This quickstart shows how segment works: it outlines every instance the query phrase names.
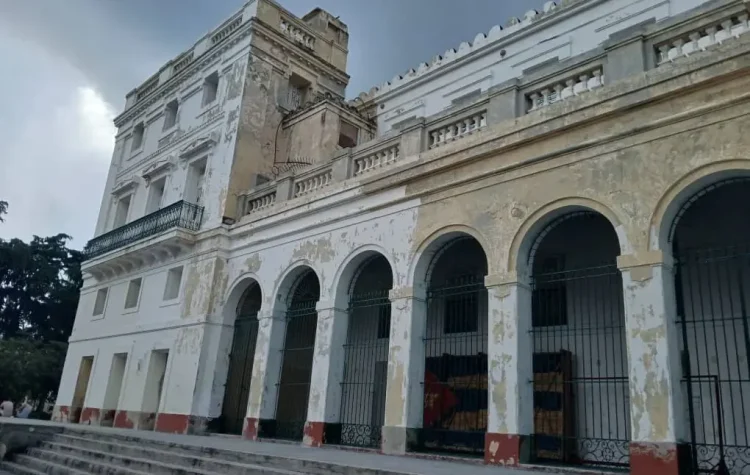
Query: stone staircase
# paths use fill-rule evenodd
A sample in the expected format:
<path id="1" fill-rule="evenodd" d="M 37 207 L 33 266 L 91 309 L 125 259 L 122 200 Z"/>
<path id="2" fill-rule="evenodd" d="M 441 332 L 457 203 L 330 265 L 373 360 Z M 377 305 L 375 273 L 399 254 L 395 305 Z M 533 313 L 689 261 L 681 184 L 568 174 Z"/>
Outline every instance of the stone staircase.
<path id="1" fill-rule="evenodd" d="M 316 467 L 314 462 L 247 453 L 209 453 L 198 447 L 186 447 L 123 436 L 90 432 L 64 431 L 37 445 L 29 448 L 23 453 L 16 454 L 0 464 L 0 474 L 5 473 L 24 475 L 51 474 L 55 475 L 114 474 L 141 475 L 145 474 L 202 475 L 228 474 L 232 475 L 257 474 L 282 475 L 318 474 L 330 473 L 330 465 Z"/>

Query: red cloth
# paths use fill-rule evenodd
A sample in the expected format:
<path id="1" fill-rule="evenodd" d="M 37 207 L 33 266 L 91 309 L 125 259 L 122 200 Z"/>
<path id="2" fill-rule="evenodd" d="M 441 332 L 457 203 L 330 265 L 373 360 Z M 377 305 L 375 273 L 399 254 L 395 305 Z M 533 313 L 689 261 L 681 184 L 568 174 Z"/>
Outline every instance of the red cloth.
<path id="1" fill-rule="evenodd" d="M 425 376 L 425 387 L 424 404 L 423 427 L 432 427 L 440 423 L 444 416 L 449 414 L 458 403 L 458 399 L 448 386 L 440 382 L 436 376 L 427 370 Z"/>

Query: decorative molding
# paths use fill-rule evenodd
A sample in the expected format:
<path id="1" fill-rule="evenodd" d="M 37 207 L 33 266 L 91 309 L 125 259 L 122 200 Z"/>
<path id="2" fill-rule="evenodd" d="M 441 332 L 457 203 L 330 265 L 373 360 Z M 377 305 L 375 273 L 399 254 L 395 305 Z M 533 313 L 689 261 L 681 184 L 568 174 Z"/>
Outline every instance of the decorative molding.
<path id="1" fill-rule="evenodd" d="M 135 175 L 131 175 L 127 177 L 115 183 L 115 184 L 111 193 L 113 195 L 120 196 L 125 194 L 137 188 L 140 183 L 140 179 Z"/>
<path id="2" fill-rule="evenodd" d="M 181 149 L 180 148 L 179 155 L 180 159 L 185 160 L 210 150 L 218 143 L 220 134 L 219 132 L 213 130 L 213 132 L 199 137 Z"/>
<path id="3" fill-rule="evenodd" d="M 145 181 L 148 186 L 152 178 L 159 174 L 167 171 L 175 166 L 176 162 L 174 155 L 170 155 L 165 158 L 161 160 L 155 162 L 148 166 L 142 171 L 141 176 Z"/>

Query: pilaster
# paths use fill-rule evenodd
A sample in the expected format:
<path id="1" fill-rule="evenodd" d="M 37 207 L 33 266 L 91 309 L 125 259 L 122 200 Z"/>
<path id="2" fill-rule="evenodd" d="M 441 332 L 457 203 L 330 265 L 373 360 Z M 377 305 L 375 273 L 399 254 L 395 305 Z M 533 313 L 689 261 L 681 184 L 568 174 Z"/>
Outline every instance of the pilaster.
<path id="1" fill-rule="evenodd" d="M 272 311 L 261 311 L 258 316 L 259 325 L 248 405 L 247 416 L 242 436 L 248 439 L 255 440 L 260 437 L 273 435 L 275 431 L 275 420 L 276 404 L 281 367 L 285 333 L 286 327 L 285 308 L 278 308 Z"/>
<path id="2" fill-rule="evenodd" d="M 622 273 L 627 346 L 629 358 L 629 378 L 631 430 L 631 473 L 641 475 L 677 475 L 684 448 L 685 424 L 686 418 L 681 380 L 679 340 L 676 319 L 676 304 L 674 290 L 674 280 L 671 257 L 658 251 L 618 256 L 618 265 Z"/>
<path id="3" fill-rule="evenodd" d="M 335 308 L 331 302 L 317 302 L 317 324 L 310 390 L 310 396 L 308 401 L 307 420 L 305 425 L 303 443 L 309 446 L 318 447 L 325 442 L 331 444 L 340 444 L 340 412 L 345 355 L 344 346 L 346 339 L 348 322 L 347 311 L 343 309 Z"/>
<path id="4" fill-rule="evenodd" d="M 489 337 L 488 346 L 488 371 L 488 427 L 485 439 L 485 463 L 514 466 L 527 461 L 529 457 L 529 438 L 533 428 L 533 401 L 532 372 L 531 305 L 531 289 L 527 283 L 519 280 L 516 275 L 492 275 L 485 278 L 488 297 Z"/>
<path id="5" fill-rule="evenodd" d="M 387 454 L 403 454 L 416 443 L 417 433 L 423 422 L 423 404 L 424 392 L 423 383 L 425 367 L 425 349 L 424 342 L 426 319 L 426 309 L 425 292 L 423 288 L 404 287 L 390 290 L 390 299 L 392 303 L 386 400 L 385 423 L 383 429 L 382 451 Z"/>

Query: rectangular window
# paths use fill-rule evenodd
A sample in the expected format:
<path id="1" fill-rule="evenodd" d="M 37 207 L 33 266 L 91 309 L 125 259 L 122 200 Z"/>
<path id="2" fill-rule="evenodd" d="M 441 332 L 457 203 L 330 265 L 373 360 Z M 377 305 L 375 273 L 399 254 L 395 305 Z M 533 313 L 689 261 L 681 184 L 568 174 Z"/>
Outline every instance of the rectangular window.
<path id="1" fill-rule="evenodd" d="M 204 80 L 203 91 L 203 96 L 202 105 L 205 106 L 212 103 L 216 100 L 218 92 L 219 78 L 218 74 L 219 73 L 215 72 L 210 75 Z"/>
<path id="2" fill-rule="evenodd" d="M 125 303 L 125 309 L 129 309 L 136 308 L 138 305 L 141 289 L 142 278 L 138 278 L 130 281 L 128 286 Z"/>
<path id="3" fill-rule="evenodd" d="M 358 140 L 359 129 L 354 125 L 349 123 L 342 120 L 340 124 L 340 129 L 339 133 L 338 146 L 342 148 L 352 148 L 357 146 Z"/>
<path id="4" fill-rule="evenodd" d="M 145 132 L 145 128 L 143 123 L 139 123 L 134 127 L 133 132 L 131 146 L 131 152 L 139 150 L 143 144 L 143 141 Z"/>
<path id="5" fill-rule="evenodd" d="M 536 287 L 533 292 L 532 301 L 532 327 L 543 327 L 567 325 L 568 321 L 567 294 L 567 287 L 563 272 L 564 266 L 563 256 L 545 257 L 541 264 L 537 279 Z"/>
<path id="6" fill-rule="evenodd" d="M 97 291 L 95 303 L 94 305 L 93 316 L 103 315 L 105 311 L 106 304 L 108 293 L 108 288 L 102 288 Z"/>
<path id="7" fill-rule="evenodd" d="M 177 122 L 178 104 L 177 100 L 173 100 L 167 104 L 164 114 L 164 121 L 163 130 L 167 130 L 175 126 L 176 122 Z"/>
<path id="8" fill-rule="evenodd" d="M 129 211 L 131 200 L 132 195 L 128 195 L 123 197 L 122 197 L 117 201 L 114 220 L 113 223 L 113 229 L 123 226 L 127 223 Z"/>
<path id="9" fill-rule="evenodd" d="M 478 292 L 472 292 L 446 296 L 445 299 L 444 334 L 474 332 L 478 331 L 479 315 L 479 305 Z"/>
<path id="10" fill-rule="evenodd" d="M 149 186 L 148 196 L 146 210 L 146 214 L 150 214 L 160 209 L 162 203 L 165 190 L 166 177 L 164 177 L 152 181 Z"/>
<path id="11" fill-rule="evenodd" d="M 289 80 L 286 104 L 286 108 L 289 110 L 296 110 L 304 104 L 306 100 L 306 92 L 310 86 L 310 82 L 304 78 L 296 74 L 292 74 Z"/>
<path id="12" fill-rule="evenodd" d="M 167 274 L 167 278 L 163 296 L 163 300 L 173 300 L 178 298 L 182 277 L 183 271 L 183 267 L 178 267 L 169 270 Z"/>

